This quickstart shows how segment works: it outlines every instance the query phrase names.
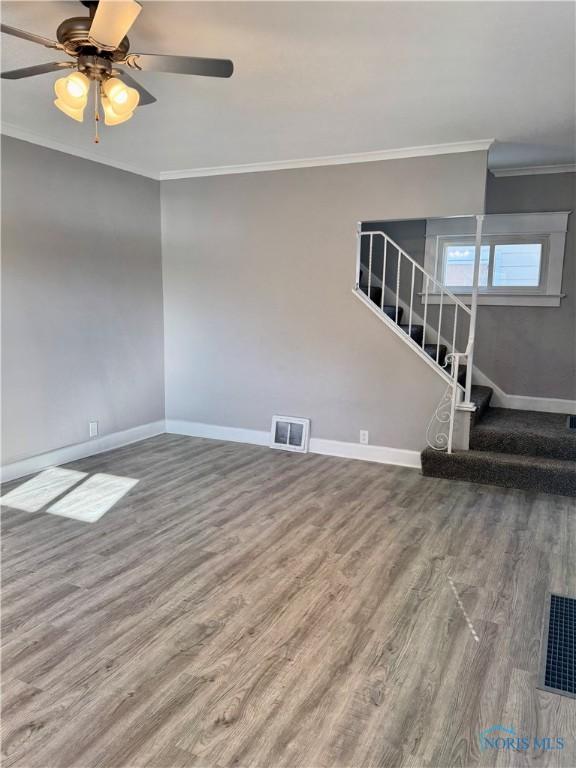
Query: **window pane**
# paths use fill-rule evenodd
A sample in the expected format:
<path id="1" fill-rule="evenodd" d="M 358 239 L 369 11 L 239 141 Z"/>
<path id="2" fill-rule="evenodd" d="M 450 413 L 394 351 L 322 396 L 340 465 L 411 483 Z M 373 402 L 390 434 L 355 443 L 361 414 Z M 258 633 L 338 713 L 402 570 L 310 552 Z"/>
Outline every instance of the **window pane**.
<path id="1" fill-rule="evenodd" d="M 495 245 L 494 256 L 493 286 L 538 286 L 540 281 L 541 244 L 510 243 Z"/>
<path id="2" fill-rule="evenodd" d="M 444 283 L 450 287 L 471 287 L 473 283 L 475 252 L 475 247 L 473 244 L 447 245 L 444 250 L 445 259 L 444 264 Z M 481 246 L 479 281 L 479 286 L 484 287 L 488 286 L 488 277 L 489 257 L 490 249 L 489 245 Z"/>

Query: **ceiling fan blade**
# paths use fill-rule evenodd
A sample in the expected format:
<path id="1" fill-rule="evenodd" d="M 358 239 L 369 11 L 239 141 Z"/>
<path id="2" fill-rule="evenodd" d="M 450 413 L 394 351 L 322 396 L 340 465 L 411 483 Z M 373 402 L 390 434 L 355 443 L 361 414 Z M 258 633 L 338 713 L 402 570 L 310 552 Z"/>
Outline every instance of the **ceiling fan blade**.
<path id="1" fill-rule="evenodd" d="M 154 103 L 158 100 L 129 74 L 123 70 L 118 72 L 118 76 L 129 86 L 137 90 L 140 95 L 139 105 L 142 106 Z"/>
<path id="2" fill-rule="evenodd" d="M 47 63 L 23 68 L 2 72 L 0 77 L 4 79 L 20 79 L 65 69 L 74 68 L 74 63 L 70 62 L 50 62 L 52 63 Z"/>
<path id="3" fill-rule="evenodd" d="M 48 38 L 15 28 L 2 23 L 0 26 L 1 32 L 32 42 L 39 44 L 46 47 L 55 49 L 62 50 L 63 46 L 59 43 Z"/>
<path id="4" fill-rule="evenodd" d="M 157 54 L 142 54 L 136 53 L 127 55 L 125 62 L 131 68 L 144 71 L 151 71 L 226 78 L 231 76 L 234 69 L 232 61 L 224 59 L 217 59 Z"/>
<path id="5" fill-rule="evenodd" d="M 89 32 L 89 38 L 91 42 L 101 49 L 113 51 L 117 49 L 121 42 L 128 32 L 142 9 L 141 5 L 135 0 L 99 0 Z"/>

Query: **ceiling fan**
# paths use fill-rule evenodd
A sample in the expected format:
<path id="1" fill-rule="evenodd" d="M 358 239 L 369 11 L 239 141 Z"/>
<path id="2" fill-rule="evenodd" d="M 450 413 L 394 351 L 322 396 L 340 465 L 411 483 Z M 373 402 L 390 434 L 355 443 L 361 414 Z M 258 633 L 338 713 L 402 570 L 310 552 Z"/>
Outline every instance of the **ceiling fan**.
<path id="1" fill-rule="evenodd" d="M 136 0 L 80 0 L 89 10 L 89 16 L 65 19 L 56 30 L 57 41 L 3 24 L 0 25 L 2 32 L 68 54 L 74 61 L 53 62 L 2 72 L 1 77 L 5 79 L 19 79 L 62 70 L 75 70 L 55 83 L 56 107 L 73 119 L 82 122 L 91 84 L 94 83 L 94 94 L 96 129 L 95 141 L 98 142 L 99 96 L 106 125 L 117 125 L 131 118 L 138 104 L 145 105 L 155 102 L 156 98 L 138 83 L 123 67 L 139 71 L 148 71 L 227 78 L 233 74 L 233 64 L 231 60 L 156 54 L 130 53 L 130 44 L 126 35 L 143 8 Z"/>

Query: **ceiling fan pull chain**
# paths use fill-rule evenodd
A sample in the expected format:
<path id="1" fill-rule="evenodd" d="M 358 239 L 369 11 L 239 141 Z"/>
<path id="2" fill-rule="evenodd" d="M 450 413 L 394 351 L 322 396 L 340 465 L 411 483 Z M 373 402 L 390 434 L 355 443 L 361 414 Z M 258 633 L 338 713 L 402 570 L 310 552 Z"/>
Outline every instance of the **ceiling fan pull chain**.
<path id="1" fill-rule="evenodd" d="M 95 123 L 95 130 L 94 143 L 100 143 L 99 130 L 98 132 L 100 118 L 99 111 L 99 93 L 101 89 L 101 83 L 98 81 L 94 81 L 94 95 L 95 111 L 94 115 Z"/>

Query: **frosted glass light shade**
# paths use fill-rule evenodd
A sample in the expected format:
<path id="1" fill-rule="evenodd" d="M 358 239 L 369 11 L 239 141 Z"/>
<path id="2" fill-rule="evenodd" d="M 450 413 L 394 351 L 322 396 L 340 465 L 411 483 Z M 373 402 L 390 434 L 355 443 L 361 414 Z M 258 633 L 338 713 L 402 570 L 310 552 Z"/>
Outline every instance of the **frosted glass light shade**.
<path id="1" fill-rule="evenodd" d="M 75 120 L 79 122 L 83 122 L 83 119 L 85 104 L 80 108 L 75 109 L 66 104 L 62 99 L 58 98 L 59 99 L 54 100 L 54 105 L 59 109 L 65 114 Z"/>
<path id="2" fill-rule="evenodd" d="M 111 77 L 102 86 L 104 96 L 109 100 L 111 108 L 118 117 L 129 113 L 131 114 L 138 105 L 140 97 L 138 91 L 125 85 L 119 78 Z"/>
<path id="3" fill-rule="evenodd" d="M 90 79 L 80 72 L 75 72 L 68 76 L 58 79 L 55 83 L 54 87 L 57 98 L 73 110 L 83 109 L 86 105 L 90 84 Z"/>
<path id="4" fill-rule="evenodd" d="M 129 111 L 122 114 L 118 114 L 115 109 L 113 109 L 111 101 L 104 95 L 102 98 L 102 105 L 104 112 L 104 119 L 105 125 L 112 126 L 120 124 L 130 119 L 133 115 L 133 111 Z"/>

